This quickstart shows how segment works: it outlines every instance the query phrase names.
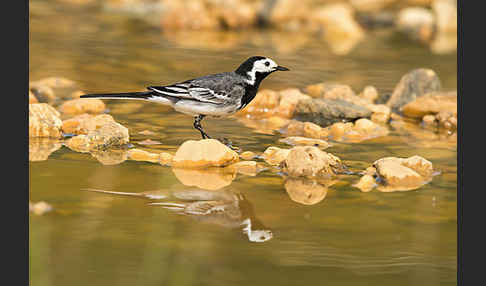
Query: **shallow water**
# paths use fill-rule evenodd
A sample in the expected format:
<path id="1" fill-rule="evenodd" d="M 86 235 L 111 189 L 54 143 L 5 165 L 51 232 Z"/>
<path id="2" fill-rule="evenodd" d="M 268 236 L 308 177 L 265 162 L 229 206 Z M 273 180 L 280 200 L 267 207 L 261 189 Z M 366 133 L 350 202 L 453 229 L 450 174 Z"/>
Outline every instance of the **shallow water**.
<path id="1" fill-rule="evenodd" d="M 457 187 L 456 145 L 437 139 L 425 131 L 405 133 L 391 128 L 389 136 L 351 144 L 332 142 L 333 146 L 326 150 L 340 157 L 353 170 L 363 170 L 375 160 L 387 156 L 407 157 L 418 154 L 431 161 L 439 174 L 428 184 L 415 191 L 387 193 L 375 191 L 364 193 L 351 186 L 360 177 L 341 174 L 329 187 L 322 200 L 312 205 L 301 204 L 285 187 L 285 179 L 273 168 L 252 176 L 238 175 L 234 177 L 215 172 L 182 173 L 167 167 L 145 162 L 126 161 L 119 164 L 105 165 L 89 154 L 77 153 L 62 146 L 43 161 L 30 162 L 30 201 L 47 201 L 55 210 L 42 216 L 30 215 L 30 278 L 33 285 L 290 285 L 309 283 L 320 285 L 456 285 Z M 314 35 L 307 36 L 272 31 L 210 32 L 186 32 L 170 35 L 148 27 L 138 20 L 88 9 L 48 6 L 42 1 L 31 1 L 29 69 L 31 81 L 51 76 L 62 76 L 76 81 L 84 92 L 111 92 L 143 89 L 147 85 L 171 83 L 210 73 L 232 70 L 245 58 L 252 55 L 265 55 L 290 68 L 291 72 L 272 75 L 262 83 L 262 88 L 280 89 L 330 81 L 350 84 L 357 93 L 366 85 L 373 85 L 382 93 L 390 93 L 402 75 L 414 68 L 427 67 L 437 72 L 445 90 L 456 89 L 456 52 L 437 56 L 429 48 L 389 31 L 371 32 L 347 54 L 337 54 L 330 44 Z M 200 137 L 192 127 L 192 118 L 174 112 L 167 107 L 137 102 L 106 101 L 110 114 L 130 130 L 130 140 L 135 147 L 174 152 L 183 141 Z M 204 195 L 243 194 L 242 218 L 250 218 L 256 229 L 272 230 L 272 238 L 262 243 L 250 242 L 239 225 L 241 218 L 216 217 L 208 219 L 179 215 L 160 206 L 147 205 L 154 200 L 81 191 L 86 188 L 135 193 L 157 190 L 167 193 L 187 194 L 202 187 L 209 189 Z M 261 153 L 270 145 L 283 147 L 278 131 L 261 132 L 246 126 L 234 117 L 227 120 L 204 119 L 203 124 L 209 134 L 230 138 L 243 149 Z M 160 145 L 143 146 L 137 143 L 147 139 L 161 141 Z M 155 135 L 137 134 L 144 130 L 154 131 Z M 201 185 L 201 177 L 212 184 Z"/>

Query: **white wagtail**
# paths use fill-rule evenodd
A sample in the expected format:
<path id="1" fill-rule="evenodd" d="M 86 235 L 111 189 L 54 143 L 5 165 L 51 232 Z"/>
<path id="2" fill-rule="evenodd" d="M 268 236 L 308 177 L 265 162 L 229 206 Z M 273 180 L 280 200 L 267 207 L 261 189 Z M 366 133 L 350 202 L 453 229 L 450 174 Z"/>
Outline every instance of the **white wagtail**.
<path id="1" fill-rule="evenodd" d="M 148 91 L 138 92 L 82 95 L 81 98 L 127 99 L 143 100 L 172 106 L 176 111 L 195 116 L 194 127 L 199 130 L 203 139 L 207 138 L 211 138 L 203 129 L 200 123 L 205 116 L 216 117 L 222 117 L 230 115 L 240 110 L 250 103 L 256 95 L 260 84 L 268 75 L 276 71 L 287 71 L 290 69 L 278 65 L 270 58 L 259 56 L 254 56 L 249 58 L 238 67 L 235 71 L 209 75 L 166 86 L 151 86 L 147 87 Z"/>

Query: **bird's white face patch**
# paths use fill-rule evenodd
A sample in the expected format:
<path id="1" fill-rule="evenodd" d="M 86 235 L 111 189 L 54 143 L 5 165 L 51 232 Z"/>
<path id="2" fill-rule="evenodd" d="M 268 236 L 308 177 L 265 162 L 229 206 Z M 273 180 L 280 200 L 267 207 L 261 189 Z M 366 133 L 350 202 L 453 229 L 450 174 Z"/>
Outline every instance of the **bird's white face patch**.
<path id="1" fill-rule="evenodd" d="M 274 61 L 269 58 L 265 58 L 254 62 L 252 70 L 248 72 L 249 78 L 250 78 L 247 82 L 252 85 L 255 83 L 256 77 L 256 72 L 263 73 L 268 73 L 272 72 L 276 70 L 278 66 Z"/>

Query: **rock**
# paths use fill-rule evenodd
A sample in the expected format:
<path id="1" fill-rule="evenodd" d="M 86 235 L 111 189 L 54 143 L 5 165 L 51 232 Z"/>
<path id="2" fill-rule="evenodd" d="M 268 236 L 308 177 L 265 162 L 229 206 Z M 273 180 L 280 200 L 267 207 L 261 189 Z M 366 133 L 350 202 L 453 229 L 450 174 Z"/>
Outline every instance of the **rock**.
<path id="1" fill-rule="evenodd" d="M 304 122 L 303 129 L 303 135 L 307 137 L 316 138 L 321 138 L 322 134 L 323 136 L 322 129 L 319 125 L 318 125 L 314 123 L 310 122 Z"/>
<path id="2" fill-rule="evenodd" d="M 330 99 L 339 99 L 349 101 L 358 100 L 358 101 L 362 99 L 356 97 L 356 95 L 350 86 L 341 84 L 327 83 L 320 83 L 312 85 L 306 87 L 306 91 L 310 96 L 319 98 Z M 367 103 L 369 102 L 364 102 Z"/>
<path id="3" fill-rule="evenodd" d="M 212 166 L 225 166 L 238 161 L 238 154 L 217 140 L 213 139 L 204 139 L 199 141 L 191 140 L 185 141 L 178 149 L 172 161 L 173 167 L 188 168 L 198 168 Z"/>
<path id="4" fill-rule="evenodd" d="M 183 185 L 187 186 L 192 187 L 192 186 L 207 190 L 218 190 L 230 185 L 236 176 L 234 172 L 228 172 L 220 168 L 198 169 L 191 169 L 171 168 L 175 176 Z"/>
<path id="5" fill-rule="evenodd" d="M 296 106 L 300 100 L 311 98 L 309 96 L 302 93 L 296 88 L 289 88 L 291 89 L 286 89 L 279 92 L 280 98 L 279 104 L 276 111 L 276 115 L 286 118 L 290 118 L 293 116 Z"/>
<path id="6" fill-rule="evenodd" d="M 289 149 L 283 149 L 276 147 L 271 146 L 266 149 L 262 155 L 262 157 L 266 163 L 270 164 L 271 165 L 278 165 L 286 159 L 290 151 Z"/>
<path id="7" fill-rule="evenodd" d="M 292 137 L 289 137 L 281 139 L 278 141 L 291 145 L 297 145 L 314 146 L 318 147 L 321 149 L 325 149 L 329 147 L 329 143 L 325 141 L 320 139 L 309 138 L 303 137 L 296 136 Z"/>
<path id="8" fill-rule="evenodd" d="M 429 46 L 431 51 L 435 54 L 441 54 L 439 55 L 446 54 L 455 53 L 457 49 L 457 34 L 453 33 L 437 33 L 432 41 L 431 41 Z"/>
<path id="9" fill-rule="evenodd" d="M 38 102 L 43 103 L 53 103 L 56 99 L 56 97 L 52 88 L 48 86 L 35 83 L 30 83 L 29 87 L 29 91 L 33 93 Z"/>
<path id="10" fill-rule="evenodd" d="M 93 130 L 88 131 L 87 135 L 82 134 L 71 138 L 66 142 L 66 146 L 75 151 L 82 152 L 88 152 L 94 149 L 101 149 L 101 150 L 124 145 L 129 142 L 129 136 L 128 129 L 120 124 L 115 122 L 110 121 L 102 125 L 98 128 Z"/>
<path id="11" fill-rule="evenodd" d="M 280 96 L 277 92 L 272 90 L 265 89 L 258 92 L 256 96 L 249 105 L 243 109 L 239 111 L 238 115 L 245 115 L 249 114 L 253 117 L 261 118 L 262 117 L 268 117 L 274 114 L 272 112 L 279 104 Z"/>
<path id="12" fill-rule="evenodd" d="M 350 5 L 342 3 L 335 3 L 324 5 L 312 11 L 310 16 L 313 22 L 323 29 L 325 34 L 330 35 L 334 38 L 338 37 L 351 38 L 361 38 L 364 34 L 363 30 L 354 18 L 354 11 Z"/>
<path id="13" fill-rule="evenodd" d="M 373 86 L 366 86 L 363 90 L 358 96 L 361 98 L 362 98 L 370 103 L 373 103 L 379 96 L 377 89 Z"/>
<path id="14" fill-rule="evenodd" d="M 411 102 L 408 103 L 402 107 L 402 111 L 405 116 L 413 118 L 421 118 L 426 115 L 431 114 L 436 114 L 442 111 L 443 112 L 457 113 L 457 94 L 456 90 L 451 92 L 433 92 L 420 97 Z"/>
<path id="15" fill-rule="evenodd" d="M 241 159 L 246 160 L 251 160 L 256 157 L 256 154 L 254 152 L 248 151 L 244 151 L 246 152 L 243 152 L 239 155 Z"/>
<path id="16" fill-rule="evenodd" d="M 31 83 L 35 85 L 40 85 L 47 86 L 54 89 L 60 88 L 59 89 L 67 88 L 71 88 L 75 86 L 76 84 L 75 82 L 66 78 L 60 77 L 48 77 Z"/>
<path id="17" fill-rule="evenodd" d="M 444 128 L 448 130 L 453 130 L 457 129 L 457 112 L 453 112 L 445 110 L 440 112 L 435 116 L 435 117 L 439 124 L 439 127 Z"/>
<path id="18" fill-rule="evenodd" d="M 282 29 L 293 31 L 301 30 L 303 28 L 308 25 L 310 10 L 309 1 L 305 0 L 297 2 L 293 0 L 281 0 L 270 2 L 271 7 L 269 13 L 268 20 L 272 26 L 278 27 Z"/>
<path id="19" fill-rule="evenodd" d="M 38 100 L 37 99 L 32 92 L 32 91 L 29 90 L 29 104 L 34 103 L 38 103 Z"/>
<path id="20" fill-rule="evenodd" d="M 426 41 L 430 40 L 434 34 L 435 24 L 435 19 L 434 15 L 430 10 L 420 7 L 410 7 L 401 10 L 398 14 L 396 21 L 396 25 L 399 31 L 403 32 L 413 39 L 417 40 Z"/>
<path id="21" fill-rule="evenodd" d="M 363 192 L 368 192 L 372 190 L 373 188 L 377 186 L 376 182 L 373 176 L 368 174 L 365 174 L 365 175 L 361 177 L 359 181 L 355 184 L 352 186 L 359 189 Z"/>
<path id="22" fill-rule="evenodd" d="M 457 35 L 457 0 L 434 0 L 432 4 L 432 8 L 436 18 L 437 28 L 440 33 L 444 33 Z"/>
<path id="23" fill-rule="evenodd" d="M 52 206 L 47 203 L 43 201 L 37 202 L 38 203 L 33 203 L 29 201 L 29 212 L 32 212 L 37 215 L 42 215 L 52 210 L 53 209 Z"/>
<path id="24" fill-rule="evenodd" d="M 286 131 L 288 136 L 292 136 L 294 135 L 298 136 L 303 135 L 304 126 L 304 122 L 294 120 L 290 122 L 289 123 L 286 127 Z"/>
<path id="25" fill-rule="evenodd" d="M 284 169 L 291 177 L 308 176 L 312 177 L 322 175 L 329 174 L 333 175 L 344 167 L 339 158 L 329 153 L 320 150 L 319 148 L 311 146 L 298 146 L 292 148 L 289 153 L 283 164 Z"/>
<path id="26" fill-rule="evenodd" d="M 127 151 L 128 159 L 136 161 L 142 161 L 154 163 L 159 163 L 160 159 L 160 158 L 159 154 L 147 152 L 147 151 L 139 149 L 131 149 Z"/>
<path id="27" fill-rule="evenodd" d="M 163 152 L 159 154 L 159 163 L 162 165 L 171 165 L 173 157 L 172 155 L 168 153 Z"/>
<path id="28" fill-rule="evenodd" d="M 85 113 L 63 121 L 62 124 L 62 131 L 65 133 L 80 135 L 81 134 L 86 134 L 90 131 L 96 130 L 105 124 L 115 121 L 111 115 L 107 114 L 96 115 L 96 116 L 89 114 Z"/>
<path id="29" fill-rule="evenodd" d="M 315 99 L 306 99 L 298 102 L 295 112 L 295 119 L 302 121 L 307 121 L 312 122 L 321 126 L 326 126 L 336 122 L 340 122 L 344 120 L 352 120 L 365 117 L 370 117 L 372 113 L 370 109 L 366 107 L 357 105 L 343 100 Z"/>
<path id="30" fill-rule="evenodd" d="M 329 138 L 335 141 L 346 142 L 359 142 L 377 137 L 386 136 L 389 132 L 387 128 L 365 118 L 361 118 L 354 123 L 349 122 L 345 123 L 335 123 L 324 129 L 327 129 L 329 133 Z"/>
<path id="31" fill-rule="evenodd" d="M 106 107 L 103 101 L 99 99 L 84 99 L 76 99 L 65 101 L 60 107 L 61 112 L 65 114 L 76 115 L 86 113 L 103 113 Z"/>
<path id="32" fill-rule="evenodd" d="M 371 121 L 379 123 L 386 123 L 390 120 L 391 114 L 391 110 L 388 106 L 381 104 L 376 104 L 378 105 L 373 105 L 371 108 L 372 112 L 373 112 L 371 116 Z"/>
<path id="33" fill-rule="evenodd" d="M 29 161 L 35 162 L 36 161 L 42 161 L 47 160 L 50 155 L 51 154 L 56 151 L 62 147 L 62 145 L 60 141 L 56 139 L 46 138 L 29 138 Z"/>
<path id="34" fill-rule="evenodd" d="M 61 138 L 61 129 L 62 123 L 59 112 L 52 107 L 45 103 L 34 103 L 29 105 L 29 137 L 44 137 Z"/>
<path id="35" fill-rule="evenodd" d="M 433 128 L 437 127 L 437 123 L 436 118 L 434 115 L 426 115 L 422 118 L 422 122 L 424 126 L 424 127 L 428 127 Z"/>
<path id="36" fill-rule="evenodd" d="M 390 98 L 386 104 L 388 106 L 394 111 L 399 111 L 401 107 L 417 98 L 422 96 L 428 93 L 440 90 L 441 86 L 440 80 L 437 75 L 433 70 L 420 68 L 413 70 L 402 77 L 400 81 L 395 88 Z"/>
<path id="37" fill-rule="evenodd" d="M 305 205 L 313 205 L 318 203 L 322 201 L 326 196 L 328 190 L 327 186 L 324 186 L 318 183 L 314 180 L 305 179 L 301 178 L 290 178 L 285 181 L 285 188 L 291 200 L 298 203 Z"/>
<path id="38" fill-rule="evenodd" d="M 296 106 L 299 101 L 300 100 L 309 98 L 309 96 L 303 94 L 297 89 L 290 88 L 279 92 L 268 90 L 264 90 L 260 91 L 252 102 L 245 108 L 238 113 L 238 116 L 249 116 L 253 118 L 266 118 L 275 116 L 279 116 L 285 118 L 290 118 L 293 114 Z"/>
<path id="39" fill-rule="evenodd" d="M 418 188 L 424 184 L 430 181 L 433 173 L 433 168 L 432 163 L 419 156 L 414 156 L 407 158 L 388 157 L 380 159 L 374 162 L 373 165 L 376 169 L 379 176 L 383 181 L 383 186 L 378 187 L 378 190 L 385 192 L 398 191 L 413 190 Z"/>
<path id="40" fill-rule="evenodd" d="M 210 12 L 209 8 L 201 1 L 163 1 L 163 13 L 160 19 L 160 25 L 164 30 L 187 29 L 194 29 L 198 30 L 209 29 L 218 29 L 220 25 L 219 19 L 213 16 Z"/>
<path id="41" fill-rule="evenodd" d="M 232 171 L 238 173 L 245 175 L 251 176 L 255 176 L 260 170 L 259 166 L 258 166 L 257 162 L 253 161 L 242 161 L 229 165 L 227 168 Z"/>

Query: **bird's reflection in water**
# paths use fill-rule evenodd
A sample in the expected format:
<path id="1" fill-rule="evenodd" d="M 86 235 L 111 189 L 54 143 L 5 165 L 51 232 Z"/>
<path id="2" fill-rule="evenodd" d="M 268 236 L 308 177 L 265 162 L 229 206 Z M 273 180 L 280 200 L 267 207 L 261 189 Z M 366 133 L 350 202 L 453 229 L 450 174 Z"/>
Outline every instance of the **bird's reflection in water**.
<path id="1" fill-rule="evenodd" d="M 243 194 L 228 190 L 213 191 L 198 189 L 192 189 L 176 190 L 171 192 L 167 191 L 152 191 L 137 193 L 121 192 L 92 189 L 82 189 L 88 191 L 97 192 L 115 195 L 134 196 L 154 200 L 164 200 L 148 204 L 152 206 L 160 206 L 177 214 L 189 216 L 200 222 L 214 224 L 233 229 L 240 229 L 248 238 L 249 242 L 264 242 L 273 238 L 273 232 L 268 229 L 256 218 L 253 206 L 244 196 Z"/>

